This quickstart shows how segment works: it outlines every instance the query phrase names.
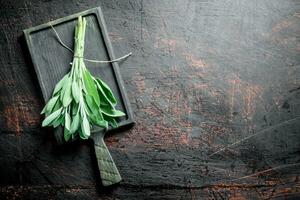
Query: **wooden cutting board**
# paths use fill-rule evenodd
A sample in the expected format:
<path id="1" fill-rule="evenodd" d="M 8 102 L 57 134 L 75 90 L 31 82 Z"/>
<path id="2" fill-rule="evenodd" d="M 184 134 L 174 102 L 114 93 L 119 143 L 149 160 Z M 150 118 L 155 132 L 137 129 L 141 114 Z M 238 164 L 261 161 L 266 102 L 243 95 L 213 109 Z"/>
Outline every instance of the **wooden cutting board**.
<path id="1" fill-rule="evenodd" d="M 45 102 L 49 99 L 56 84 L 71 68 L 70 62 L 73 60 L 73 54 L 60 44 L 50 24 L 55 28 L 61 38 L 69 47 L 73 48 L 74 30 L 78 16 L 82 16 L 86 18 L 87 22 L 85 41 L 85 58 L 100 60 L 111 60 L 115 59 L 111 43 L 108 36 L 106 27 L 100 7 L 98 7 L 55 20 L 41 25 L 24 30 L 25 38 L 28 46 L 32 61 Z M 91 137 L 94 141 L 95 153 L 98 161 L 98 165 L 103 185 L 111 185 L 121 181 L 120 175 L 104 142 L 104 135 L 108 132 L 125 130 L 129 128 L 134 124 L 131 110 L 129 102 L 119 70 L 118 63 L 113 63 L 103 64 L 86 62 L 86 65 L 93 75 L 102 79 L 110 86 L 118 102 L 118 104 L 116 108 L 124 112 L 126 116 L 119 119 L 118 123 L 119 127 L 116 129 L 109 128 L 105 133 L 102 128 L 93 128 Z M 61 128 L 56 128 L 54 132 L 57 141 L 60 145 L 64 143 L 63 132 Z"/>

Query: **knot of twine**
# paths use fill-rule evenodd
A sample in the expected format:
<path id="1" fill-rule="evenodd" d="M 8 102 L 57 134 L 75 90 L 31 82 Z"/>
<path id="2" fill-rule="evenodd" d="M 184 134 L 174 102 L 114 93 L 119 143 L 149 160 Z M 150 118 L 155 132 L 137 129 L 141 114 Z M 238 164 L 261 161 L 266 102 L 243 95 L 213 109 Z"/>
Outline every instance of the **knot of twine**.
<path id="1" fill-rule="evenodd" d="M 82 59 L 88 62 L 97 63 L 110 63 L 117 62 L 126 58 L 132 55 L 132 52 L 129 53 L 123 56 L 116 59 L 106 61 L 100 60 L 88 59 L 81 56 L 75 55 L 73 56 L 79 58 L 84 58 Z M 53 25 L 50 24 L 50 25 L 54 32 L 60 44 L 68 50 L 74 54 L 74 51 L 63 42 L 60 37 L 56 30 L 53 26 Z"/>

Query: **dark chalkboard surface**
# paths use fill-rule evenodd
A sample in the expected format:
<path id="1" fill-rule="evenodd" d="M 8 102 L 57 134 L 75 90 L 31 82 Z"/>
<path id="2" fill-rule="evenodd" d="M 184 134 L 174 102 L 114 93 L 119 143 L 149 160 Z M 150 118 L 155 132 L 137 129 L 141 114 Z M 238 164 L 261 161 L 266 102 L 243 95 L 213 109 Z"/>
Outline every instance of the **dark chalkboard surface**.
<path id="1" fill-rule="evenodd" d="M 300 41 L 298 36 L 300 29 L 300 4 L 296 0 L 228 1 L 169 0 L 157 1 L 133 0 L 94 0 L 76 1 L 0 0 L 0 94 L 0 135 L 0 195 L 1 199 L 104 199 L 108 200 L 177 199 L 295 199 L 300 195 L 300 63 Z M 39 113 L 44 104 L 35 74 L 21 36 L 23 29 L 101 5 L 102 10 L 116 57 L 124 55 L 130 50 L 135 54 L 119 65 L 137 125 L 123 134 L 109 134 L 105 141 L 124 179 L 117 188 L 98 188 L 96 168 L 92 150 L 87 142 L 77 142 L 57 147 L 51 135 L 40 129 L 41 117 Z"/>
<path id="2" fill-rule="evenodd" d="M 110 42 L 108 37 L 101 10 L 100 8 L 95 8 L 63 18 L 38 26 L 24 30 L 26 40 L 32 59 L 45 102 L 49 99 L 56 84 L 70 69 L 73 58 L 73 53 L 69 51 L 60 44 L 51 26 L 55 27 L 62 40 L 69 46 L 73 46 L 74 30 L 78 16 L 82 16 L 86 18 L 87 22 L 85 41 L 85 58 L 89 58 L 95 60 L 113 60 L 114 56 Z M 117 63 L 101 64 L 88 62 L 86 65 L 94 76 L 98 76 L 109 85 L 116 97 L 118 102 L 117 109 L 121 110 L 127 115 L 119 119 L 119 125 L 118 129 L 122 129 L 130 127 L 133 123 L 131 111 Z M 95 145 L 95 152 L 103 186 L 111 185 L 121 181 L 121 177 L 111 156 L 103 140 L 105 133 L 103 129 L 99 128 L 94 128 L 91 136 Z M 55 136 L 58 143 L 60 144 L 64 143 L 63 132 L 61 127 L 55 130 Z"/>

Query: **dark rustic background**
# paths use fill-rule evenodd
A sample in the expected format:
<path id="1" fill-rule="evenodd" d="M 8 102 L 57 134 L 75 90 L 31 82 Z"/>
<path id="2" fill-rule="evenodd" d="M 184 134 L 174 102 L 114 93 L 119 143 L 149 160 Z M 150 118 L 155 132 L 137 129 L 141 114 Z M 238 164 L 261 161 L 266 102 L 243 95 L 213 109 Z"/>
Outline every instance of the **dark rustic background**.
<path id="1" fill-rule="evenodd" d="M 56 0 L 18 0 L 12 1 L 0 0 L 0 124 L 1 128 L 0 145 L 0 199 L 129 199 L 242 199 L 295 198 L 300 197 L 300 56 L 300 2 L 296 0 L 174 0 L 101 0 L 60 1 Z M 106 141 L 124 179 L 121 184 L 112 188 L 102 188 L 99 181 L 92 147 L 89 142 L 79 142 L 63 146 L 56 146 L 53 134 L 40 127 L 42 118 L 39 114 L 43 104 L 41 93 L 22 35 L 22 30 L 58 18 L 91 8 L 101 5 L 116 55 L 121 56 L 132 50 L 133 56 L 120 64 L 121 71 L 135 116 L 136 125 L 132 130 L 108 136 Z"/>

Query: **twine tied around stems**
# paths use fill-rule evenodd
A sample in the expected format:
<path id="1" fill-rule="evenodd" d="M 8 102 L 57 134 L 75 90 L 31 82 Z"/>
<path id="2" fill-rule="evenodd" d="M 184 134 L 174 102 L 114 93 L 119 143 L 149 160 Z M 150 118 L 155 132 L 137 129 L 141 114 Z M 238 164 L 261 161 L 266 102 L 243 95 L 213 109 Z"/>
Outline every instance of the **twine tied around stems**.
<path id="1" fill-rule="evenodd" d="M 129 53 L 123 56 L 116 59 L 106 61 L 100 60 L 88 59 L 80 56 L 74 55 L 74 57 L 80 58 L 84 58 L 82 59 L 88 62 L 97 63 L 111 63 L 120 61 L 132 55 L 132 52 Z M 53 25 L 50 24 L 50 25 L 54 32 L 60 44 L 68 50 L 74 54 L 74 51 L 63 42 L 60 37 L 56 30 L 53 26 Z"/>

